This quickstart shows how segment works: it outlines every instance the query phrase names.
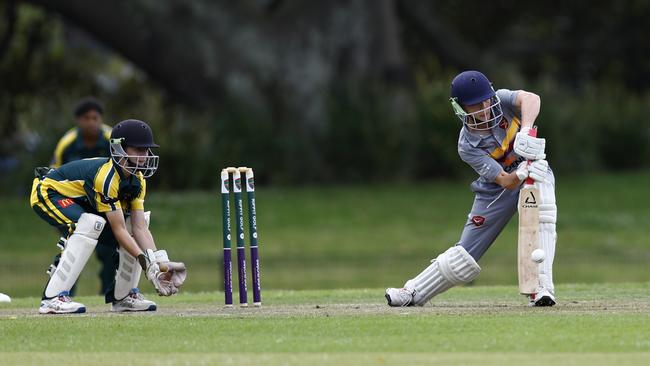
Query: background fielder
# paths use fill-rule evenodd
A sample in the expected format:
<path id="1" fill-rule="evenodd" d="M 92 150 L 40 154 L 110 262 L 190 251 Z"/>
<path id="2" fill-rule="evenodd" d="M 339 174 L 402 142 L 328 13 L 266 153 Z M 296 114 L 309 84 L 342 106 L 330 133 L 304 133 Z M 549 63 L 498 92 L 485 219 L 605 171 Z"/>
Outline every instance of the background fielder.
<path id="1" fill-rule="evenodd" d="M 402 306 L 423 305 L 433 297 L 456 285 L 470 282 L 477 277 L 481 269 L 477 262 L 489 248 L 517 210 L 519 190 L 524 179 L 529 176 L 535 180 L 535 186 L 540 190 L 540 246 L 546 253 L 546 260 L 539 265 L 539 285 L 535 294 L 530 296 L 530 304 L 536 306 L 553 306 L 555 302 L 552 268 L 555 251 L 557 210 L 555 202 L 555 182 L 553 174 L 545 159 L 545 139 L 528 136 L 528 132 L 533 126 L 540 110 L 540 98 L 535 94 L 521 90 L 517 91 L 502 89 L 495 91 L 486 76 L 477 71 L 465 71 L 454 77 L 451 87 L 451 101 L 454 112 L 463 123 L 458 142 L 458 151 L 461 158 L 480 175 L 471 185 L 475 199 L 458 243 L 440 255 L 420 274 L 406 282 L 403 288 L 388 288 L 385 295 L 390 306 Z M 529 166 L 526 159 L 533 161 Z"/>
<path id="2" fill-rule="evenodd" d="M 91 97 L 87 97 L 80 100 L 74 108 L 74 121 L 76 126 L 67 131 L 57 143 L 52 159 L 51 167 L 55 168 L 72 161 L 88 158 L 99 157 L 110 157 L 110 148 L 109 144 L 111 131 L 111 127 L 103 123 L 103 116 L 104 108 L 101 102 L 95 98 Z"/>

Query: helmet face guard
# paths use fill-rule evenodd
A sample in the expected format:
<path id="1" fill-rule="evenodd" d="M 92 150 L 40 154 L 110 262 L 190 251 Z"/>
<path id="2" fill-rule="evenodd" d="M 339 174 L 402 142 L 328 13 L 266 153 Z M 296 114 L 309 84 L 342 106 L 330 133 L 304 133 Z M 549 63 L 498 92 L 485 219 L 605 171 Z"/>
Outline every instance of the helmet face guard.
<path id="1" fill-rule="evenodd" d="M 484 131 L 492 129 L 498 125 L 503 116 L 503 111 L 502 111 L 500 98 L 495 93 L 490 99 L 492 104 L 488 107 L 468 114 L 459 103 L 457 98 L 452 98 L 450 99 L 453 110 L 455 114 L 465 126 L 474 130 Z"/>
<path id="2" fill-rule="evenodd" d="M 453 80 L 451 84 L 451 103 L 454 113 L 463 123 L 468 128 L 475 130 L 484 131 L 492 129 L 499 124 L 503 115 L 500 98 L 496 94 L 491 82 L 483 73 L 473 70 L 469 70 L 459 73 Z M 462 107 L 472 106 L 484 103 L 488 99 L 491 106 L 469 113 Z"/>
<path id="3" fill-rule="evenodd" d="M 114 138 L 110 140 L 110 151 L 113 162 L 126 171 L 135 175 L 139 172 L 143 175 L 143 178 L 149 178 L 155 173 L 158 167 L 159 160 L 159 156 L 153 154 L 152 150 L 148 147 L 146 156 L 128 155 L 124 149 L 123 144 L 124 138 Z M 139 164 L 137 163 L 144 159 L 143 163 Z"/>

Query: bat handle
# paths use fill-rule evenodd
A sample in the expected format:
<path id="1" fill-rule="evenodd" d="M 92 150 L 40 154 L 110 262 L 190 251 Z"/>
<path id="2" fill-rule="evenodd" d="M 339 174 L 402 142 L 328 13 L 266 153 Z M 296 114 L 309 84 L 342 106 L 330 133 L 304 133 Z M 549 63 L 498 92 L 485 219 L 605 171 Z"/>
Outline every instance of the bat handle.
<path id="1" fill-rule="evenodd" d="M 537 128 L 538 127 L 534 126 L 529 130 L 528 134 L 529 136 L 536 137 L 537 135 Z M 534 180 L 532 178 L 528 177 L 525 181 L 525 184 L 529 185 L 533 185 L 534 184 Z M 531 162 L 531 161 L 529 159 L 528 164 L 529 166 Z"/>

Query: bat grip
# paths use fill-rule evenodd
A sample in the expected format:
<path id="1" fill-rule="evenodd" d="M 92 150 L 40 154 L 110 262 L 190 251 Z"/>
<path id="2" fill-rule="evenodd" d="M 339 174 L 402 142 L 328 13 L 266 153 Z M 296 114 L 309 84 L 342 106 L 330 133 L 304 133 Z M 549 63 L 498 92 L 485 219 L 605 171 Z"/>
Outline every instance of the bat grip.
<path id="1" fill-rule="evenodd" d="M 528 131 L 528 135 L 534 137 L 538 136 L 537 135 L 537 128 L 538 127 L 534 126 Z M 525 184 L 529 185 L 533 185 L 534 184 L 534 180 L 532 178 L 528 177 L 525 181 Z M 530 159 L 529 161 L 528 159 L 528 165 L 532 164 L 531 163 Z"/>

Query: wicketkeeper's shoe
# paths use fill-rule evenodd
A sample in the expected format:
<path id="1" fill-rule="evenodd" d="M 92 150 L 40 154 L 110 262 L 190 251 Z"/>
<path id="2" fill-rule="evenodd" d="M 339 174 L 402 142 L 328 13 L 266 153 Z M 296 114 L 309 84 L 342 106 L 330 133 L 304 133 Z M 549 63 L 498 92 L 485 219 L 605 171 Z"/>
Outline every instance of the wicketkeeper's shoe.
<path id="1" fill-rule="evenodd" d="M 414 292 L 405 288 L 387 288 L 385 292 L 385 297 L 388 301 L 388 305 L 394 307 L 398 307 L 413 306 L 413 296 Z"/>
<path id="2" fill-rule="evenodd" d="M 542 287 L 538 291 L 536 294 L 531 294 L 530 299 L 529 306 L 540 306 L 538 307 L 547 306 L 552 306 L 556 304 L 555 298 L 553 293 Z"/>
<path id="3" fill-rule="evenodd" d="M 7 295 L 2 293 L 0 293 L 0 303 L 5 302 L 11 302 L 11 298 Z"/>
<path id="4" fill-rule="evenodd" d="M 39 313 L 44 314 L 58 314 L 81 313 L 85 313 L 86 309 L 85 305 L 72 301 L 69 296 L 69 292 L 65 291 L 62 292 L 56 297 L 49 299 L 42 300 L 39 309 Z"/>
<path id="5" fill-rule="evenodd" d="M 140 293 L 138 288 L 133 288 L 125 298 L 121 300 L 112 303 L 111 311 L 115 312 L 136 311 L 155 311 L 157 308 L 156 303 L 152 301 L 146 300 L 142 294 Z"/>

